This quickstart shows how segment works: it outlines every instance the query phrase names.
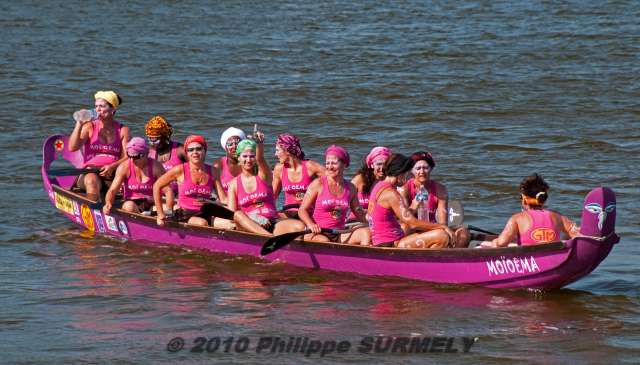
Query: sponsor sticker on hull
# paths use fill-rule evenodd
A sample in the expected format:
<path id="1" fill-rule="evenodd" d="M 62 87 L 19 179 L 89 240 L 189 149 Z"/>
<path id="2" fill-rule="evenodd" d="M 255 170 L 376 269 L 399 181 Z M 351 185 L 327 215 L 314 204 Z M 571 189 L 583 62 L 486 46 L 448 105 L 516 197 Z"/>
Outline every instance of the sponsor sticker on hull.
<path id="1" fill-rule="evenodd" d="M 53 193 L 55 194 L 55 204 L 56 208 L 61 210 L 71 215 L 74 215 L 74 210 L 73 201 L 69 198 L 57 193 Z"/>
<path id="2" fill-rule="evenodd" d="M 97 228 L 99 232 L 103 233 L 106 231 L 105 226 L 102 215 L 101 211 L 97 210 L 93 210 L 96 224 Z"/>
<path id="3" fill-rule="evenodd" d="M 106 224 L 108 229 L 115 232 L 119 232 L 118 229 L 115 218 L 113 216 L 105 215 Z"/>
<path id="4" fill-rule="evenodd" d="M 89 231 L 93 232 L 95 231 L 95 227 L 93 217 L 91 211 L 91 210 L 86 204 L 82 204 L 81 209 L 81 213 L 82 219 L 85 225 Z"/>

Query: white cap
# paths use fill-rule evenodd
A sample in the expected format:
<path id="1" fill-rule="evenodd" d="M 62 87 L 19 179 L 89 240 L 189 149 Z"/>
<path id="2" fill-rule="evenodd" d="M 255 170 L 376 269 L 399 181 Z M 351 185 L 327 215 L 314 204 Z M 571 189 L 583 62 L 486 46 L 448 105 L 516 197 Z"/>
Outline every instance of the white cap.
<path id="1" fill-rule="evenodd" d="M 235 136 L 240 137 L 241 140 L 246 139 L 246 137 L 245 133 L 241 130 L 237 128 L 233 127 L 230 127 L 224 131 L 221 136 L 220 141 L 223 150 L 226 150 L 226 143 L 228 139 Z"/>

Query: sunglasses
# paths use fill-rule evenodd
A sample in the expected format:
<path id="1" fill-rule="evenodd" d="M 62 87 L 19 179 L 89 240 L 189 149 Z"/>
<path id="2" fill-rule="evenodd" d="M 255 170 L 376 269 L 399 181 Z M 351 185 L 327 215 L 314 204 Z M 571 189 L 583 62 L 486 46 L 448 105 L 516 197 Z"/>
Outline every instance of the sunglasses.
<path id="1" fill-rule="evenodd" d="M 161 137 L 149 137 L 147 138 L 150 144 L 156 144 L 160 142 L 161 141 Z"/>
<path id="2" fill-rule="evenodd" d="M 414 170 L 418 171 L 423 170 L 427 171 L 431 170 L 431 167 L 427 165 L 428 166 L 418 166 L 414 167 Z"/>
<path id="3" fill-rule="evenodd" d="M 139 154 L 140 155 L 131 155 L 127 153 L 127 157 L 133 160 L 136 160 L 141 158 L 143 156 Z"/>
<path id="4" fill-rule="evenodd" d="M 205 149 L 203 147 L 199 146 L 197 147 L 191 147 L 186 149 L 186 150 L 188 153 L 197 152 L 201 152 Z"/>
<path id="5" fill-rule="evenodd" d="M 238 140 L 233 140 L 226 142 L 226 146 L 228 147 L 235 146 L 233 145 L 237 146 L 238 145 L 240 141 Z"/>

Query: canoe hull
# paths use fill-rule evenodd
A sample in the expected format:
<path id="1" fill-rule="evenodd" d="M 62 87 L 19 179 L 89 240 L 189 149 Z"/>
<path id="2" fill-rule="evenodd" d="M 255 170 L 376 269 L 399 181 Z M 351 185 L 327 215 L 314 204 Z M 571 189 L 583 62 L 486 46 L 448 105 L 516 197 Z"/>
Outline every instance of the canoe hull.
<path id="1" fill-rule="evenodd" d="M 296 241 L 267 256 L 260 256 L 260 250 L 267 237 L 243 232 L 215 230 L 207 227 L 194 227 L 174 222 L 168 222 L 166 227 L 156 226 L 155 218 L 116 210 L 110 215 L 103 214 L 100 206 L 66 189 L 72 179 L 68 177 L 51 177 L 46 173 L 52 161 L 57 158 L 66 158 L 64 151 L 52 152 L 56 144 L 63 136 L 52 136 L 44 144 L 42 173 L 44 186 L 53 205 L 73 222 L 95 233 L 138 242 L 150 246 L 169 245 L 204 251 L 258 257 L 265 260 L 283 262 L 302 267 L 379 276 L 390 276 L 444 284 L 475 285 L 496 288 L 520 288 L 551 289 L 560 288 L 583 277 L 595 269 L 608 254 L 619 239 L 612 230 L 613 226 L 606 221 L 603 228 L 611 232 L 598 232 L 608 238 L 584 237 L 536 246 L 490 249 L 411 250 L 392 248 L 379 248 Z"/>

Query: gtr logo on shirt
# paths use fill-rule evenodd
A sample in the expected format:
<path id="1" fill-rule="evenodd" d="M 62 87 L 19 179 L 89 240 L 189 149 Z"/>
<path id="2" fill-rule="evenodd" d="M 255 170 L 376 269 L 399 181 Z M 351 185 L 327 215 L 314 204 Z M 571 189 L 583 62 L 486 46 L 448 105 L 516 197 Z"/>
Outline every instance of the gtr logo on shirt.
<path id="1" fill-rule="evenodd" d="M 538 228 L 531 232 L 531 239 L 537 242 L 543 242 L 554 241 L 556 238 L 556 234 L 554 230 L 549 228 Z"/>

